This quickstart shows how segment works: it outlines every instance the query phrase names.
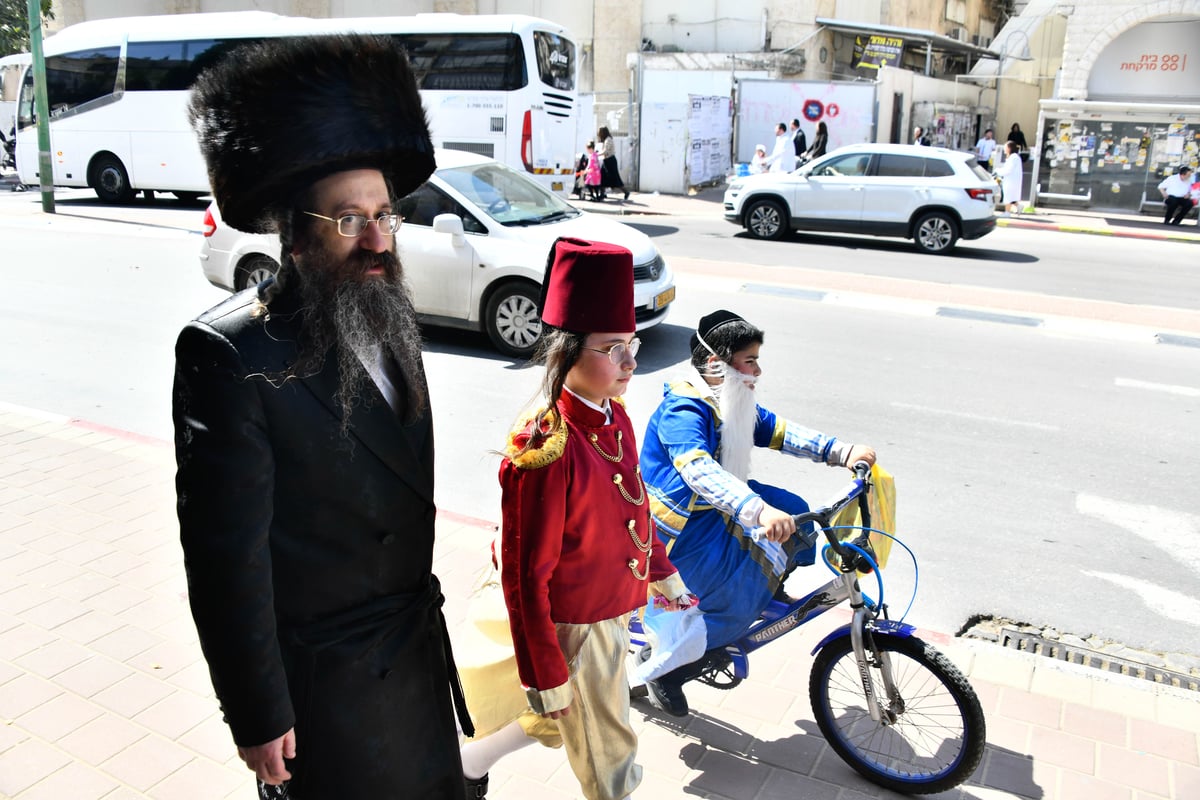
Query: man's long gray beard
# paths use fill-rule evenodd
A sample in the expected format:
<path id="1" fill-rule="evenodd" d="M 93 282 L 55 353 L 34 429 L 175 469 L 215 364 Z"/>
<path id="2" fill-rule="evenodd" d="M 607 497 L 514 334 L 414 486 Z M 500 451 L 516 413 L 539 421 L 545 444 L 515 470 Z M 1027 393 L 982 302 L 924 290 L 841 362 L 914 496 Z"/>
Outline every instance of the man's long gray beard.
<path id="1" fill-rule="evenodd" d="M 341 409 L 343 432 L 348 427 L 353 410 L 360 405 L 366 408 L 382 396 L 372 388 L 373 381 L 363 363 L 378 364 L 380 352 L 393 359 L 399 370 L 399 379 L 393 380 L 402 405 L 400 411 L 405 422 L 409 423 L 421 416 L 427 408 L 428 396 L 421 355 L 421 336 L 410 292 L 403 282 L 398 260 L 393 253 L 354 253 L 341 270 L 329 263 L 330 259 L 322 250 L 303 256 L 305 266 L 297 266 L 303 317 L 302 353 L 295 370 L 302 375 L 317 371 L 331 353 L 337 358 L 339 377 L 336 400 Z M 361 277 L 373 265 L 383 265 L 385 276 Z"/>
<path id="2" fill-rule="evenodd" d="M 751 457 L 754 446 L 754 433 L 757 420 L 757 408 L 755 391 L 751 387 L 757 381 L 754 377 L 743 374 L 728 364 L 723 364 L 723 380 L 718 386 L 714 387 L 722 420 L 718 461 L 724 470 L 745 482 L 749 477 Z"/>

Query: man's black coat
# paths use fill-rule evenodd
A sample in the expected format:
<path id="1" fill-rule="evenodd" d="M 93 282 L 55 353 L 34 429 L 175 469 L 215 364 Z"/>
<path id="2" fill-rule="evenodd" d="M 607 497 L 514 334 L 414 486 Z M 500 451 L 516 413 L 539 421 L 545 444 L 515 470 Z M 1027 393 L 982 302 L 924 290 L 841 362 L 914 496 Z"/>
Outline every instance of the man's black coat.
<path id="1" fill-rule="evenodd" d="M 370 408 L 355 408 L 347 434 L 341 431 L 336 358 L 331 355 L 316 376 L 282 381 L 277 377 L 295 362 L 298 315 L 288 292 L 273 300 L 268 314 L 250 290 L 232 297 L 186 326 L 177 340 L 174 396 L 178 508 L 191 606 L 217 695 L 236 742 L 245 746 L 265 743 L 296 727 L 297 758 L 290 763 L 292 797 L 299 800 L 405 798 L 461 798 L 464 792 L 452 706 L 441 593 L 431 569 L 434 529 L 432 425 L 428 413 L 406 427 L 379 394 Z"/>
<path id="2" fill-rule="evenodd" d="M 798 127 L 793 133 L 793 142 L 795 155 L 798 159 L 807 152 L 807 140 L 803 129 Z"/>

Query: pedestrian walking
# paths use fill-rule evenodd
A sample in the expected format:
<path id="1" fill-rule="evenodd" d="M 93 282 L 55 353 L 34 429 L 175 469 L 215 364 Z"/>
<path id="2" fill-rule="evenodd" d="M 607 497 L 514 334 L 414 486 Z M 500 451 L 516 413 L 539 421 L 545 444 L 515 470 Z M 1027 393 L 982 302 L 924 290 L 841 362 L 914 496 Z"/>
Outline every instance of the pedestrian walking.
<path id="1" fill-rule="evenodd" d="M 536 740 L 552 746 L 562 743 L 586 800 L 618 800 L 629 797 L 642 778 L 636 760 L 637 738 L 629 724 L 629 687 L 624 669 L 630 614 L 654 597 L 671 610 L 690 606 L 693 601 L 663 549 L 654 545 L 633 425 L 618 399 L 627 389 L 640 343 L 635 333 L 632 254 L 622 247 L 573 239 L 559 239 L 553 247 L 540 312 L 545 331 L 539 353 L 546 366 L 538 407 L 520 419 L 509 434 L 499 475 L 502 488 L 502 525 L 498 563 L 515 657 L 514 670 L 493 664 L 473 664 L 465 670 L 465 685 L 473 706 L 498 712 L 479 719 L 480 731 L 492 733 L 462 747 L 470 798 L 486 796 L 488 771 L 499 758 Z M 515 705 L 495 697 L 519 693 L 524 685 L 525 702 Z"/>
<path id="2" fill-rule="evenodd" d="M 986 168 L 990 168 L 994 151 L 997 145 L 994 136 L 993 130 L 989 128 L 984 133 L 982 137 L 976 143 L 974 150 L 978 163 Z"/>
<path id="3" fill-rule="evenodd" d="M 800 125 L 798 118 L 793 118 L 790 124 L 790 128 L 794 147 L 794 153 L 798 164 L 808 149 L 806 135 Z"/>
<path id="4" fill-rule="evenodd" d="M 776 173 L 791 173 L 795 168 L 795 158 L 793 144 L 786 125 L 781 122 L 776 125 L 773 148 L 765 163 L 768 167 L 768 171 Z"/>
<path id="5" fill-rule="evenodd" d="M 1003 202 L 1007 205 L 1009 214 L 1019 215 L 1021 197 L 1023 190 L 1023 163 L 1019 155 L 1018 145 L 1011 140 L 1005 143 L 1003 160 L 996 169 L 996 176 L 1000 179 Z"/>
<path id="6" fill-rule="evenodd" d="M 259 797 L 297 800 L 465 797 L 455 720 L 469 732 L 443 616 L 441 586 L 431 570 L 434 539 L 433 430 L 416 315 L 395 250 L 398 199 L 424 183 L 436 166 L 418 87 L 403 50 L 388 37 L 336 35 L 272 39 L 246 46 L 199 76 L 189 108 L 222 218 L 239 231 L 279 234 L 282 262 L 277 277 L 225 300 L 184 327 L 177 340 L 173 406 L 177 468 L 177 507 L 191 610 L 218 701 L 240 757 L 258 778 Z"/>
<path id="7" fill-rule="evenodd" d="M 611 188 L 623 192 L 623 199 L 628 200 L 630 193 L 623 183 L 619 171 L 618 159 L 615 154 L 615 142 L 606 126 L 601 126 L 598 130 L 597 141 L 601 162 L 601 185 L 604 190 Z M 607 197 L 607 192 L 602 190 L 601 199 Z"/>

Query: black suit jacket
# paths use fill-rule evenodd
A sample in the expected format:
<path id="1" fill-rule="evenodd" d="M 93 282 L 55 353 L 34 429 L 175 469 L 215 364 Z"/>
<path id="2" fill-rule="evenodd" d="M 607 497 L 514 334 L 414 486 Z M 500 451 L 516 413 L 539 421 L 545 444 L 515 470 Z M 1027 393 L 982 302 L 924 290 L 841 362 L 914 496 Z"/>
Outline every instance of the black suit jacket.
<path id="1" fill-rule="evenodd" d="M 807 152 L 807 140 L 802 128 L 797 128 L 793 135 L 794 152 L 798 159 Z"/>
<path id="2" fill-rule="evenodd" d="M 291 768 L 293 798 L 462 797 L 463 787 L 451 702 L 440 591 L 431 570 L 434 528 L 432 427 L 428 413 L 407 427 L 379 395 L 368 409 L 355 409 L 347 433 L 341 432 L 336 358 L 330 355 L 317 375 L 283 381 L 277 378 L 295 361 L 299 314 L 285 291 L 264 314 L 253 290 L 233 296 L 186 326 L 177 340 L 174 397 L 178 507 L 191 607 L 218 698 L 238 745 L 267 743 L 295 725 L 298 755 Z"/>

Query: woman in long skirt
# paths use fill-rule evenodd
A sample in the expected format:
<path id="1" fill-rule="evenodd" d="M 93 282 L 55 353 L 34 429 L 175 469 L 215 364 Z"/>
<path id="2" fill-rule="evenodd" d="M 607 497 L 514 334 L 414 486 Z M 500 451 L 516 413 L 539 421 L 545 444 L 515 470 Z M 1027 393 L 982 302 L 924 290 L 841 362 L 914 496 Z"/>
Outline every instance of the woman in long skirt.
<path id="1" fill-rule="evenodd" d="M 618 163 L 615 153 L 615 143 L 607 127 L 602 125 L 598 130 L 598 143 L 601 162 L 601 186 L 605 189 L 611 188 L 623 191 L 623 199 L 629 199 L 630 191 L 625 187 L 619 172 Z"/>

